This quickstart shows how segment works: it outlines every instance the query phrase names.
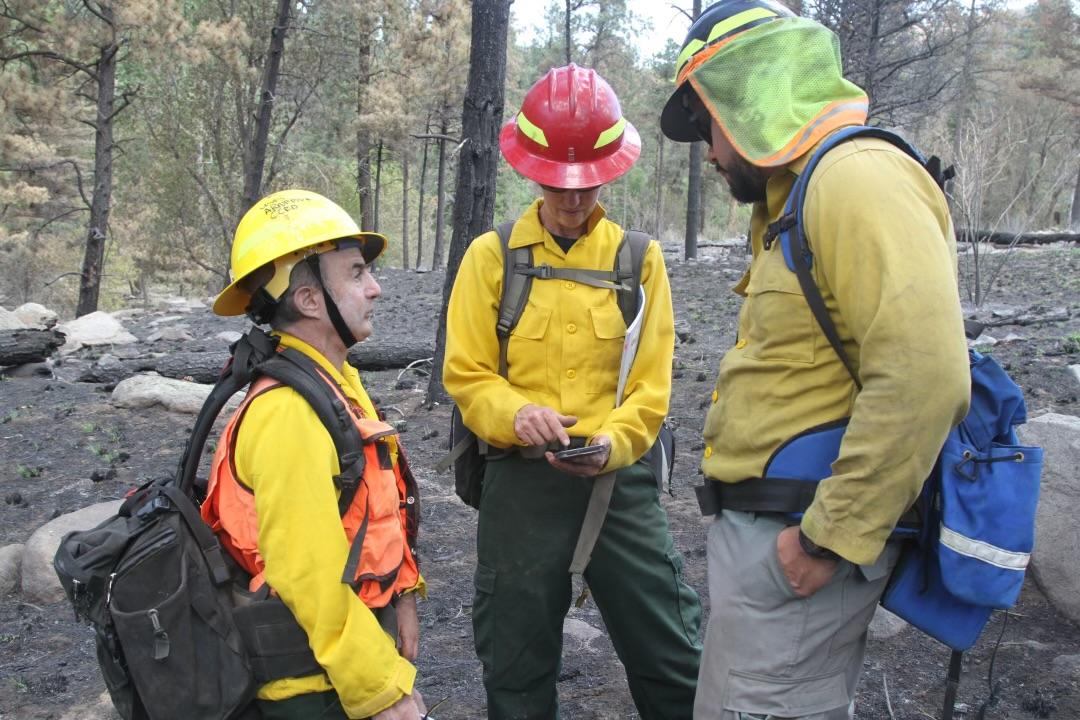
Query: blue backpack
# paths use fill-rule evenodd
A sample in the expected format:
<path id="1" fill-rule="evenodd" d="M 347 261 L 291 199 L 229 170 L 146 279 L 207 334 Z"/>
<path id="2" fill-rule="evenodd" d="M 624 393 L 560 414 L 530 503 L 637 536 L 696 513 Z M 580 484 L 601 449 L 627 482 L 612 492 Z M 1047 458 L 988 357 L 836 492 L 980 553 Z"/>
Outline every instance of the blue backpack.
<path id="1" fill-rule="evenodd" d="M 894 535 L 909 538 L 880 604 L 952 649 L 943 719 L 951 718 L 963 652 L 976 642 L 994 609 L 1008 609 L 1017 601 L 1034 542 L 1035 516 L 1043 456 L 1042 448 L 1019 445 L 1014 427 L 1027 421 L 1023 393 L 993 358 L 969 350 L 971 377 L 971 407 L 965 419 L 950 432 L 914 508 L 919 520 L 911 526 L 898 528 Z M 781 218 L 767 229 L 765 249 L 778 240 L 788 268 L 795 272 L 814 317 L 860 391 L 861 386 L 811 274 L 812 254 L 803 231 L 803 206 L 810 177 L 821 158 L 834 146 L 854 137 L 875 137 L 891 142 L 920 163 L 941 186 L 952 174 L 952 168 L 943 171 L 937 158 L 926 159 L 901 136 L 878 127 L 846 127 L 827 138 L 814 153 L 790 192 Z M 817 481 L 831 474 L 830 465 L 838 456 L 846 420 L 801 434 L 784 445 L 770 461 L 763 476 Z M 976 336 L 981 328 L 967 322 L 968 337 Z"/>

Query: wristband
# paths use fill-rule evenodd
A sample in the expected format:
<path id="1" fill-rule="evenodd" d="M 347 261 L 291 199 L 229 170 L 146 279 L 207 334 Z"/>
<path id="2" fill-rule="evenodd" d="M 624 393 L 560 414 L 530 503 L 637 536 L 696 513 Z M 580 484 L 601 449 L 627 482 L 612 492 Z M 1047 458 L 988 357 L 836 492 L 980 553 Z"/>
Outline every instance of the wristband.
<path id="1" fill-rule="evenodd" d="M 808 556 L 820 559 L 824 559 L 839 560 L 839 555 L 828 548 L 820 546 L 813 542 L 800 527 L 798 535 L 799 543 L 802 549 Z"/>

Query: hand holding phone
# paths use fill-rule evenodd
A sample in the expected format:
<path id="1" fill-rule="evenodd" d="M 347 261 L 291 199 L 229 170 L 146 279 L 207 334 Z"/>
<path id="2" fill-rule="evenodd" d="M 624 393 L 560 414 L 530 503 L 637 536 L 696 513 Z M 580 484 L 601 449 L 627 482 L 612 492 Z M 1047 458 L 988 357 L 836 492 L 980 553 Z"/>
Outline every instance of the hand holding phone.
<path id="1" fill-rule="evenodd" d="M 572 448 L 554 452 L 554 457 L 561 460 L 571 460 L 603 452 L 609 447 L 600 443 L 599 445 L 588 445 L 577 448 Z"/>

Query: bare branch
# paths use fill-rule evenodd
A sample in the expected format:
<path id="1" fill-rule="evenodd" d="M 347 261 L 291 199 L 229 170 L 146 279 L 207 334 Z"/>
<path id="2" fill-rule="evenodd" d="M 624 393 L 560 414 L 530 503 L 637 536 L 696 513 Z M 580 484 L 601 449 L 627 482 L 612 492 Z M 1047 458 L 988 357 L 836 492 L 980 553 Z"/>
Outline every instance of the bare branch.
<path id="1" fill-rule="evenodd" d="M 85 64 L 69 57 L 60 54 L 53 51 L 41 50 L 28 50 L 10 55 L 0 55 L 0 62 L 7 63 L 26 58 L 37 57 L 53 60 L 84 73 L 95 81 L 99 80 L 95 67 L 96 63 Z"/>

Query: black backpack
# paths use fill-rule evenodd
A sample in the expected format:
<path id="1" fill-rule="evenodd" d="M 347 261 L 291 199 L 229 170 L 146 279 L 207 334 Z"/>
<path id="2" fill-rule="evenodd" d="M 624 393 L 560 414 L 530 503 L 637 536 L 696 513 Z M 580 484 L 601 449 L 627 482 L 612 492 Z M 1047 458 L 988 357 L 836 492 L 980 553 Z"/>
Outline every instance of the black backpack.
<path id="1" fill-rule="evenodd" d="M 197 507 L 203 492 L 194 479 L 202 451 L 215 420 L 229 398 L 263 374 L 295 389 L 311 404 L 333 438 L 343 473 L 333 480 L 342 490 L 339 508 L 344 514 L 359 486 L 363 460 L 363 443 L 344 405 L 316 376 L 315 362 L 291 348 L 277 352 L 277 340 L 254 327 L 232 347 L 232 356 L 199 414 L 174 477 L 145 484 L 127 498 L 116 515 L 92 529 L 67 533 L 54 556 L 54 567 L 79 620 L 88 622 L 94 631 L 98 661 L 113 703 L 124 720 L 244 720 L 260 717 L 252 701 L 258 686 L 273 679 L 321 673 L 303 630 L 281 600 L 270 596 L 267 585 L 255 595 L 246 591 L 248 577 L 222 549 L 212 530 L 203 522 Z M 409 473 L 402 457 L 402 473 Z"/>
<path id="2" fill-rule="evenodd" d="M 507 351 L 510 335 L 522 315 L 528 299 L 533 278 L 548 279 L 566 279 L 588 285 L 615 290 L 625 324 L 629 327 L 636 315 L 643 260 L 650 240 L 648 235 L 639 231 L 625 231 L 616 253 L 612 271 L 557 268 L 547 265 L 533 266 L 531 247 L 510 248 L 509 243 L 514 221 L 500 224 L 496 229 L 503 255 L 503 278 L 496 332 L 499 342 L 499 374 L 507 377 Z M 479 509 L 489 446 L 464 424 L 456 404 L 452 411 L 448 453 L 435 467 L 440 471 L 454 466 L 455 492 L 468 506 Z M 638 461 L 649 465 L 660 488 L 666 480 L 669 485 L 674 459 L 674 433 L 666 422 L 662 426 L 655 444 Z"/>

